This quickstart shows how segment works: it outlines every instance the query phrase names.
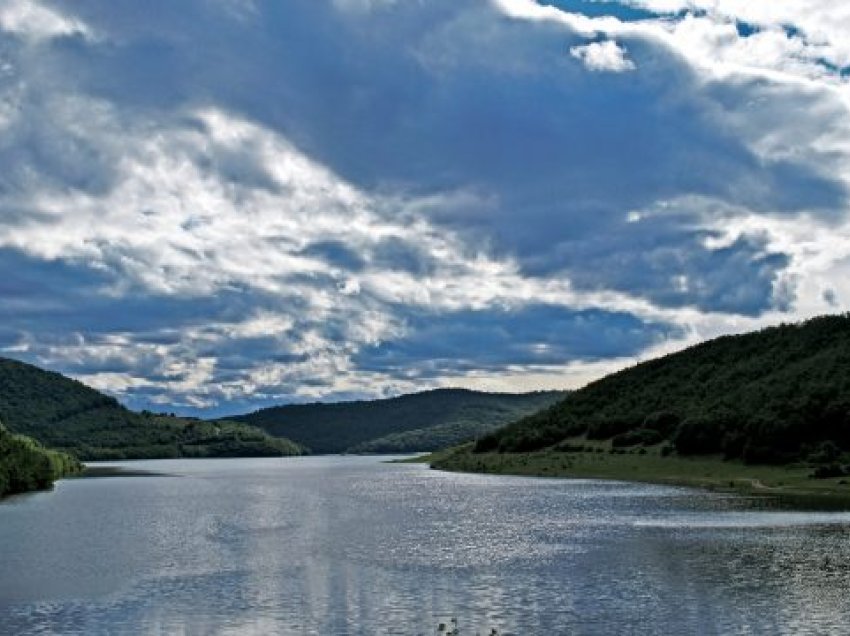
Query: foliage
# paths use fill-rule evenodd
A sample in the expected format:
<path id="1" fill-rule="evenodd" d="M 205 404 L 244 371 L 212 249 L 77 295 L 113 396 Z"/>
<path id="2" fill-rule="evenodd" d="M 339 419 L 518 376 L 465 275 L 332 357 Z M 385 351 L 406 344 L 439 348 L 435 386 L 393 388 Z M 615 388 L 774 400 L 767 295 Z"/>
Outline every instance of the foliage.
<path id="1" fill-rule="evenodd" d="M 55 479 L 79 471 L 82 467 L 78 460 L 66 454 L 45 449 L 35 441 L 25 436 L 12 434 L 0 422 L 0 497 L 10 494 L 49 488 Z"/>
<path id="2" fill-rule="evenodd" d="M 540 392 L 524 394 L 485 393 L 459 389 L 439 389 L 389 399 L 321 404 L 290 405 L 268 408 L 231 419 L 255 425 L 276 436 L 284 436 L 308 447 L 315 453 L 384 453 L 428 451 L 472 440 L 522 416 L 532 413 L 561 399 L 565 394 L 561 392 Z"/>
<path id="3" fill-rule="evenodd" d="M 612 439 L 618 447 L 669 441 L 680 455 L 722 454 L 728 459 L 742 459 L 751 463 L 785 463 L 799 459 L 817 460 L 816 449 L 835 448 L 826 461 L 834 460 L 837 452 L 850 452 L 850 314 L 816 318 L 800 324 L 783 325 L 744 335 L 722 337 L 673 354 L 634 366 L 596 381 L 547 409 L 513 423 L 478 441 L 475 451 L 525 452 L 543 449 L 571 437 L 583 435 L 590 439 Z"/>
<path id="4" fill-rule="evenodd" d="M 661 433 L 653 429 L 644 428 L 627 431 L 613 437 L 611 441 L 613 447 L 628 447 L 637 445 L 650 446 L 661 442 L 663 438 Z"/>
<path id="5" fill-rule="evenodd" d="M 0 416 L 10 430 L 33 437 L 45 445 L 65 451 L 84 460 L 110 460 L 187 457 L 279 456 L 301 454 L 304 449 L 286 439 L 277 439 L 252 426 L 232 421 L 208 422 L 146 412 L 136 413 L 124 408 L 114 399 L 69 378 L 16 361 L 0 358 Z"/>

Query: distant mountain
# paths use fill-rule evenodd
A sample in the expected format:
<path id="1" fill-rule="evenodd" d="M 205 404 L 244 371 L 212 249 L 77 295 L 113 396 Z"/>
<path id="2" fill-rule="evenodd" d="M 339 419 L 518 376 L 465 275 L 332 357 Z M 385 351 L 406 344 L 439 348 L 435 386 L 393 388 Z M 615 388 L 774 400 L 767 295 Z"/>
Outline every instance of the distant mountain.
<path id="1" fill-rule="evenodd" d="M 283 436 L 305 446 L 315 453 L 337 453 L 348 452 L 375 453 L 429 451 L 472 440 L 509 422 L 548 406 L 564 397 L 565 392 L 540 392 L 521 394 L 486 393 L 460 389 L 438 389 L 388 399 L 332 403 L 319 403 L 270 407 L 249 414 L 228 418 L 256 426 L 275 436 Z"/>
<path id="2" fill-rule="evenodd" d="M 793 461 L 835 462 L 850 449 L 850 314 L 816 318 L 803 323 L 778 326 L 743 335 L 722 337 L 612 374 L 577 391 L 552 406 L 479 439 L 474 452 L 525 452 L 572 447 L 569 438 L 610 439 L 614 448 L 669 443 L 669 450 L 684 455 L 715 454 L 752 463 L 785 463 Z"/>
<path id="3" fill-rule="evenodd" d="M 273 438 L 257 428 L 234 422 L 208 422 L 147 413 L 135 413 L 125 408 L 114 399 L 63 375 L 10 359 L 0 358 L 0 418 L 11 432 L 26 435 L 49 447 L 66 451 L 84 460 L 189 457 L 271 456 L 300 454 L 303 449 L 287 440 Z"/>

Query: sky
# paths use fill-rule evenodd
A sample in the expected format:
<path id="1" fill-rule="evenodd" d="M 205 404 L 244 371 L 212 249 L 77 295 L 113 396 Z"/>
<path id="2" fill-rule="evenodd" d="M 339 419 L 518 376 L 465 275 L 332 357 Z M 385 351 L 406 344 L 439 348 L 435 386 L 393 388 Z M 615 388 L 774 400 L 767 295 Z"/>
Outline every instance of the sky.
<path id="1" fill-rule="evenodd" d="M 0 354 L 60 371 L 115 396 L 133 408 L 217 416 L 279 403 L 387 396 L 445 385 L 505 391 L 574 388 L 619 368 L 714 337 L 850 309 L 850 4 L 843 0 L 288 0 L 0 0 Z"/>

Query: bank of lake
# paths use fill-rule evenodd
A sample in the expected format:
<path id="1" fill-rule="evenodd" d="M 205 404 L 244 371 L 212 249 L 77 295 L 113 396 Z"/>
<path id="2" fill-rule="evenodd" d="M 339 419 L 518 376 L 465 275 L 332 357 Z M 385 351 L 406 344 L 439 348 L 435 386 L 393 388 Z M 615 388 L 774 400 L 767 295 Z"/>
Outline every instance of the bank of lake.
<path id="1" fill-rule="evenodd" d="M 407 460 L 428 463 L 435 469 L 448 471 L 557 478 L 598 479 L 694 487 L 716 491 L 732 492 L 747 496 L 768 496 L 778 498 L 792 507 L 811 508 L 850 509 L 850 477 L 813 478 L 813 467 L 802 463 L 781 466 L 745 464 L 739 461 L 728 461 L 719 456 L 686 457 L 662 454 L 662 446 L 628 450 L 612 449 L 607 442 L 591 442 L 582 438 L 575 438 L 573 447 L 583 449 L 570 452 L 549 450 L 523 453 L 472 453 L 472 444 Z"/>

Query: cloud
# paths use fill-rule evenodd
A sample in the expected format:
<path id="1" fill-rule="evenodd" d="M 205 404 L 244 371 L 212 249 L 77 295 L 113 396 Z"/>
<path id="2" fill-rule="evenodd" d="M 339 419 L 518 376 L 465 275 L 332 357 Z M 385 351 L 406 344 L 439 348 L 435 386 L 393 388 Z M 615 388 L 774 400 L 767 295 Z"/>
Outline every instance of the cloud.
<path id="1" fill-rule="evenodd" d="M 685 18 L 679 23 L 685 25 L 685 30 L 693 28 L 699 20 L 704 28 L 713 23 L 723 30 L 729 25 L 737 27 L 736 33 L 714 38 L 719 50 L 729 47 L 724 53 L 732 53 L 737 47 L 738 53 L 735 57 L 743 64 L 763 65 L 768 68 L 789 68 L 819 76 L 824 75 L 816 69 L 827 70 L 831 66 L 840 69 L 850 64 L 850 48 L 846 36 L 846 26 L 850 17 L 850 8 L 840 0 L 790 0 L 777 4 L 751 3 L 744 0 L 628 0 L 624 4 L 656 12 L 673 13 L 684 12 Z M 743 57 L 746 52 L 753 54 L 748 60 Z"/>
<path id="2" fill-rule="evenodd" d="M 626 51 L 613 41 L 608 40 L 600 42 L 593 42 L 587 45 L 575 46 L 570 49 L 570 54 L 577 59 L 581 60 L 589 70 L 593 71 L 618 73 L 636 69 L 634 63 L 626 57 Z"/>
<path id="3" fill-rule="evenodd" d="M 783 273 L 789 265 L 789 256 L 778 249 L 771 249 L 767 237 L 761 234 L 739 234 L 722 241 L 716 241 L 719 235 L 711 231 L 694 232 L 690 224 L 694 220 L 684 213 L 679 219 L 637 216 L 603 235 L 566 242 L 540 264 L 542 268 L 554 267 L 570 272 L 573 285 L 579 289 L 615 289 L 625 292 L 638 289 L 660 307 L 696 307 L 704 311 L 756 316 L 774 309 L 787 310 L 792 303 L 793 292 L 783 285 Z M 586 262 L 596 263 L 596 269 L 582 267 Z"/>
<path id="4" fill-rule="evenodd" d="M 0 10 L 0 29 L 11 36 L 0 42 L 0 264 L 9 275 L 0 284 L 0 347 L 7 353 L 73 374 L 136 404 L 219 412 L 280 401 L 392 393 L 447 384 L 504 388 L 572 385 L 642 357 L 707 337 L 842 308 L 850 280 L 848 59 L 842 6 L 793 0 L 778 8 L 739 2 L 524 0 L 475 1 L 254 3 L 247 0 L 166 3 L 46 0 L 38 3 L 8 2 Z"/>
<path id="5" fill-rule="evenodd" d="M 90 31 L 82 21 L 65 16 L 52 10 L 37 0 L 7 0 L 0 9 L 0 30 L 17 35 L 30 40 L 36 41 L 63 36 L 88 35 Z"/>
<path id="6" fill-rule="evenodd" d="M 590 361 L 608 357 L 634 355 L 674 334 L 675 328 L 668 325 L 642 321 L 628 314 L 594 310 L 576 311 L 557 306 L 531 304 L 514 309 L 495 309 L 488 311 L 464 311 L 433 314 L 420 311 L 407 317 L 404 336 L 361 350 L 356 359 L 358 366 L 367 370 L 389 372 L 409 377 L 438 379 L 446 375 L 457 375 L 463 372 L 496 372 L 510 365 L 536 367 L 563 366 L 576 361 Z"/>

